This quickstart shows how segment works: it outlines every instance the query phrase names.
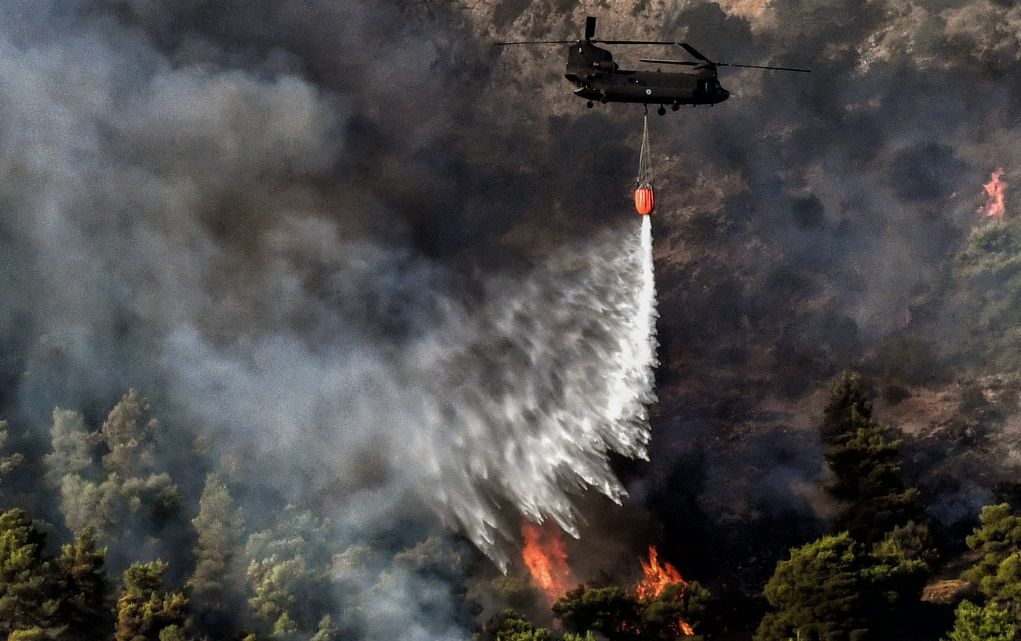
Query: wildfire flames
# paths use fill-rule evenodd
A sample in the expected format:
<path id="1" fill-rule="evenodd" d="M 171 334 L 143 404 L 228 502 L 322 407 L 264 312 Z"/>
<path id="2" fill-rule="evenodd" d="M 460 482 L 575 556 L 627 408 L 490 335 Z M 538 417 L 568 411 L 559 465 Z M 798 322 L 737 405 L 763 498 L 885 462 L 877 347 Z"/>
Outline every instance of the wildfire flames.
<path id="1" fill-rule="evenodd" d="M 542 590 L 551 604 L 565 594 L 571 583 L 570 570 L 559 529 L 554 526 L 539 526 L 525 521 L 522 526 L 522 533 L 525 543 L 522 556 L 531 576 L 533 583 Z"/>
<path id="2" fill-rule="evenodd" d="M 661 595 L 668 586 L 675 584 L 681 584 L 681 596 L 688 584 L 674 566 L 668 562 L 660 563 L 658 559 L 658 553 L 655 546 L 649 546 L 649 562 L 642 560 L 641 564 L 644 576 L 635 587 L 635 592 L 640 600 L 651 600 Z M 682 619 L 678 619 L 678 628 L 685 636 L 694 636 L 694 631 L 691 625 Z"/>
<path id="3" fill-rule="evenodd" d="M 990 182 L 983 185 L 987 197 L 987 201 L 984 206 L 979 209 L 980 212 L 991 218 L 1002 219 L 1005 212 L 1005 189 L 1008 183 L 1002 179 L 1004 172 L 1003 168 L 998 168 L 992 173 Z"/>

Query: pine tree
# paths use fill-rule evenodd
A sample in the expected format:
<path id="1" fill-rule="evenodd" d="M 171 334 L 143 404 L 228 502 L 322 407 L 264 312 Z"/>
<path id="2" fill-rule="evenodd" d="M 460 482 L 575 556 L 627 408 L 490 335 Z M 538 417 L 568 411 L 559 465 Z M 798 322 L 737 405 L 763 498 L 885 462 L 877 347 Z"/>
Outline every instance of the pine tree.
<path id="1" fill-rule="evenodd" d="M 45 478 L 48 484 L 54 487 L 60 487 L 65 475 L 82 475 L 93 465 L 92 448 L 92 439 L 80 413 L 56 408 L 53 412 L 53 422 L 50 432 L 53 451 L 44 457 L 46 472 Z"/>
<path id="2" fill-rule="evenodd" d="M 243 600 L 235 588 L 243 582 L 243 575 L 236 571 L 233 562 L 244 525 L 242 514 L 235 504 L 227 488 L 214 473 L 207 477 L 200 501 L 199 513 L 192 523 L 197 535 L 197 544 L 194 550 L 196 562 L 195 569 L 188 583 L 194 603 L 198 604 L 198 616 L 202 626 L 219 636 L 227 634 L 231 621 L 232 603 Z"/>
<path id="3" fill-rule="evenodd" d="M 552 606 L 553 613 L 568 632 L 583 633 L 590 631 L 612 638 L 621 630 L 631 630 L 638 629 L 641 616 L 641 605 L 635 596 L 615 586 L 591 587 L 580 586 L 569 591 Z"/>
<path id="4" fill-rule="evenodd" d="M 824 419 L 819 429 L 823 441 L 830 444 L 838 442 L 861 425 L 870 423 L 872 418 L 872 408 L 861 377 L 857 372 L 844 371 L 837 376 L 831 386 L 829 399 L 824 411 Z"/>
<path id="5" fill-rule="evenodd" d="M 151 473 L 155 463 L 154 446 L 155 437 L 160 432 L 160 423 L 155 419 L 144 420 L 150 409 L 150 404 L 134 389 L 130 389 L 110 412 L 100 431 L 109 452 L 102 457 L 103 465 L 108 472 L 117 474 L 122 478 L 144 477 Z"/>
<path id="6" fill-rule="evenodd" d="M 332 616 L 326 614 L 320 621 L 318 625 L 316 634 L 309 641 L 338 641 L 339 637 L 339 631 L 333 620 Z"/>
<path id="7" fill-rule="evenodd" d="M 816 639 L 820 641 L 852 641 L 867 636 L 869 623 L 864 615 L 863 591 L 867 588 L 862 573 L 867 564 L 859 544 L 844 533 L 837 536 L 829 536 L 791 551 L 790 559 L 779 563 L 774 574 L 765 587 L 764 593 L 769 603 L 775 610 L 764 617 L 755 635 L 756 641 L 786 641 L 791 638 Z"/>
<path id="8" fill-rule="evenodd" d="M 13 509 L 0 514 L 0 634 L 5 636 L 16 630 L 48 624 L 56 609 L 56 602 L 52 597 L 52 568 L 42 555 L 45 542 L 45 534 L 38 530 L 24 511 L 20 509 Z"/>
<path id="9" fill-rule="evenodd" d="M 837 529 L 848 531 L 857 539 L 870 544 L 880 540 L 886 532 L 921 516 L 918 489 L 905 487 L 902 473 L 901 442 L 895 430 L 874 423 L 860 424 L 824 454 L 832 476 L 826 488 L 835 498 L 848 503 L 848 508 L 837 518 Z"/>
<path id="10" fill-rule="evenodd" d="M 108 638 L 113 627 L 108 602 L 109 589 L 103 569 L 106 556 L 106 549 L 97 549 L 95 530 L 87 526 L 76 535 L 73 543 L 63 545 L 57 561 L 58 578 L 62 600 L 57 615 L 58 621 L 66 627 L 60 638 L 72 641 L 88 641 Z"/>
<path id="11" fill-rule="evenodd" d="M 117 602 L 116 641 L 159 641 L 164 631 L 173 626 L 184 626 L 187 601 L 181 592 L 167 592 L 163 585 L 163 578 L 168 566 L 163 560 L 143 564 L 134 562 L 124 573 L 122 593 Z"/>
<path id="12" fill-rule="evenodd" d="M 480 638 L 486 641 L 549 641 L 551 635 L 549 630 L 536 626 L 522 615 L 513 609 L 505 609 L 496 615 L 483 626 L 482 634 Z"/>
<path id="13" fill-rule="evenodd" d="M 955 612 L 955 625 L 945 641 L 1015 641 L 1017 632 L 1008 614 L 994 604 L 979 606 L 965 600 L 957 608 Z"/>
<path id="14" fill-rule="evenodd" d="M 0 480 L 6 477 L 14 471 L 23 462 L 24 458 L 22 454 L 18 453 L 13 453 L 5 456 L 0 456 Z M 9 437 L 7 421 L 0 420 L 0 451 L 3 450 Z"/>
<path id="15" fill-rule="evenodd" d="M 199 514 L 192 520 L 198 539 L 195 550 L 196 566 L 189 583 L 195 598 L 218 607 L 222 599 L 225 588 L 224 581 L 229 579 L 229 572 L 240 535 L 244 527 L 244 520 L 226 487 L 214 473 L 207 477 L 199 505 Z"/>
<path id="16" fill-rule="evenodd" d="M 830 447 L 825 456 L 831 475 L 826 484 L 827 491 L 847 506 L 837 519 L 836 531 L 847 530 L 855 538 L 868 544 L 876 543 L 891 529 L 922 517 L 918 489 L 906 487 L 903 479 L 901 449 L 902 442 L 899 430 L 875 422 L 862 378 L 854 372 L 844 372 L 835 379 L 819 430 L 822 438 Z"/>
<path id="17" fill-rule="evenodd" d="M 291 559 L 281 560 L 275 556 L 250 564 L 247 575 L 254 595 L 250 598 L 249 603 L 257 617 L 269 623 L 278 622 L 284 614 L 287 622 L 293 622 L 299 630 L 312 630 L 330 604 L 327 596 L 329 583 L 328 578 L 321 570 L 311 567 L 303 555 L 297 555 Z"/>
<path id="18" fill-rule="evenodd" d="M 1021 625 L 1021 516 L 1015 515 L 1010 505 L 1004 504 L 983 507 L 980 516 L 980 525 L 967 539 L 968 546 L 982 554 L 975 565 L 964 573 L 964 578 L 976 584 L 984 595 L 1013 618 L 1016 624 Z"/>
<path id="19" fill-rule="evenodd" d="M 755 637 L 757 641 L 786 641 L 791 638 L 816 639 L 820 641 L 851 641 L 879 638 L 900 638 L 897 628 L 911 624 L 906 607 L 917 597 L 928 574 L 929 539 L 926 527 L 910 523 L 903 527 L 895 528 L 868 551 L 846 533 L 827 537 L 793 550 L 789 560 L 779 562 L 763 593 L 775 611 L 767 614 L 761 623 Z"/>
<path id="20" fill-rule="evenodd" d="M 13 631 L 7 638 L 7 641 L 50 641 L 51 637 L 47 634 L 45 630 L 36 626 L 32 627 Z"/>

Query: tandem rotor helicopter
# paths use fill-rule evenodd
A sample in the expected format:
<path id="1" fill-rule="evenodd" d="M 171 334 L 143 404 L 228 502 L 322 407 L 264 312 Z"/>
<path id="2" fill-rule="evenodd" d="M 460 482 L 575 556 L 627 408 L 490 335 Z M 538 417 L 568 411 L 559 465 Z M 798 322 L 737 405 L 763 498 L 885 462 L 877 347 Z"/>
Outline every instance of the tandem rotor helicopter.
<path id="1" fill-rule="evenodd" d="M 687 43 L 672 41 L 610 40 L 594 39 L 596 18 L 588 15 L 585 25 L 584 39 L 576 40 L 497 42 L 496 46 L 566 44 L 567 60 L 565 78 L 575 86 L 574 94 L 587 100 L 587 107 L 592 108 L 596 100 L 602 103 L 618 102 L 648 105 L 659 104 L 658 115 L 665 115 L 667 104 L 676 112 L 681 105 L 712 105 L 725 101 L 731 94 L 718 81 L 718 67 L 735 67 L 808 73 L 808 69 L 773 66 L 738 64 L 712 61 Z M 614 60 L 611 52 L 595 44 L 609 45 L 678 45 L 693 57 L 696 61 L 641 58 L 641 62 L 692 67 L 693 71 L 676 73 L 658 71 L 622 70 Z"/>

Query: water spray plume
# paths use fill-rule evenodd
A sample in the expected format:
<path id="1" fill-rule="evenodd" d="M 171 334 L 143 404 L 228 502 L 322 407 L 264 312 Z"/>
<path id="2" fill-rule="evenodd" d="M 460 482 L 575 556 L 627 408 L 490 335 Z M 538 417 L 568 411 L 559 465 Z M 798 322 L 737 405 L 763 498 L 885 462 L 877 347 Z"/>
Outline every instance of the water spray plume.
<path id="1" fill-rule="evenodd" d="M 521 555 L 534 584 L 541 589 L 551 605 L 558 599 L 565 594 L 571 582 L 571 575 L 560 530 L 554 526 L 546 525 L 537 525 L 526 521 L 522 526 L 522 534 L 525 544 Z"/>
<path id="2" fill-rule="evenodd" d="M 990 218 L 999 219 L 1003 219 L 1005 212 L 1005 190 L 1009 183 L 1003 180 L 1004 170 L 998 167 L 991 175 L 991 181 L 983 185 L 987 200 L 985 204 L 979 208 L 979 212 Z"/>

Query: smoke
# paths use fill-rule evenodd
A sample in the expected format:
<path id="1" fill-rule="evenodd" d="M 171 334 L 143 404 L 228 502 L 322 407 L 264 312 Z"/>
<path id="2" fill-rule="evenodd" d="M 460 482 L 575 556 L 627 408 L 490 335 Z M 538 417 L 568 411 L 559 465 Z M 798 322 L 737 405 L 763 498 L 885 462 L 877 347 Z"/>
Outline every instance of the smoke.
<path id="1" fill-rule="evenodd" d="M 1019 165 L 1018 8 L 984 0 L 917 3 L 690 1 L 675 3 L 454 2 L 110 2 L 6 2 L 0 13 L 0 257 L 1 401 L 13 425 L 47 425 L 54 406 L 101 412 L 132 385 L 144 389 L 184 442 L 202 432 L 214 457 L 246 461 L 244 507 L 253 515 L 263 494 L 304 504 L 334 505 L 338 546 L 394 528 L 394 518 L 441 519 L 502 559 L 502 529 L 520 513 L 582 531 L 576 496 L 587 485 L 619 500 L 624 494 L 605 460 L 613 451 L 641 457 L 650 436 L 641 405 L 651 400 L 652 262 L 624 215 L 639 111 L 614 104 L 589 111 L 564 89 L 557 50 L 495 51 L 490 40 L 576 37 L 586 13 L 600 16 L 599 36 L 686 39 L 715 59 L 813 67 L 796 77 L 729 70 L 720 80 L 738 96 L 711 110 L 692 110 L 655 120 L 658 190 L 657 248 L 662 374 L 652 465 L 631 472 L 653 511 L 675 541 L 703 528 L 675 514 L 705 516 L 704 546 L 725 529 L 743 542 L 764 538 L 731 526 L 752 513 L 774 522 L 821 509 L 805 490 L 820 477 L 818 448 L 809 436 L 821 404 L 810 395 L 834 373 L 904 332 L 907 310 L 937 279 L 975 221 L 976 189 L 992 166 Z M 639 51 L 615 50 L 626 69 Z M 939 336 L 955 336 L 960 323 L 950 318 Z"/>
<path id="2" fill-rule="evenodd" d="M 211 11 L 202 27 L 184 12 L 150 13 L 144 3 L 83 9 L 19 1 L 5 6 L 0 38 L 0 144 L 0 247 L 4 260 L 0 325 L 13 379 L 4 409 L 22 424 L 46 426 L 54 407 L 83 410 L 89 423 L 130 387 L 141 388 L 170 432 L 157 456 L 185 491 L 197 492 L 209 467 L 226 466 L 249 524 L 270 530 L 282 505 L 314 506 L 326 518 L 333 551 L 370 541 L 390 552 L 408 543 L 394 528 L 422 533 L 436 520 L 466 537 L 504 568 L 521 519 L 551 520 L 577 537 L 582 522 L 574 504 L 590 488 L 620 502 L 627 493 L 609 465 L 610 455 L 645 458 L 650 434 L 645 406 L 653 401 L 655 302 L 650 221 L 635 221 L 628 207 L 598 206 L 597 218 L 614 220 L 569 237 L 529 220 L 531 203 L 516 196 L 539 177 L 493 189 L 488 184 L 521 161 L 481 155 L 476 140 L 451 124 L 463 100 L 451 91 L 439 75 L 396 96 L 371 73 L 334 66 L 332 55 L 257 43 L 256 15 L 230 29 Z M 401 15 L 391 7 L 337 9 L 337 55 L 368 64 L 370 72 L 431 60 L 440 75 L 463 44 L 446 41 L 459 33 L 440 18 L 424 43 L 394 31 L 395 45 L 375 60 L 357 47 L 375 37 L 376 20 L 392 24 Z M 413 568 L 389 568 L 367 583 L 382 601 L 407 604 L 400 617 L 388 613 L 390 637 L 457 636 L 448 619 L 455 578 L 423 576 Z M 504 246 L 503 234 L 514 225 L 526 235 L 545 229 L 544 247 L 530 258 Z M 280 33 L 310 25 L 309 17 L 286 12 Z M 439 109 L 421 120 L 401 101 Z M 577 175 L 571 194 L 592 180 Z"/>
<path id="3" fill-rule="evenodd" d="M 629 224 L 590 241 L 565 246 L 525 280 L 490 277 L 477 303 L 466 303 L 450 292 L 432 289 L 433 309 L 403 320 L 413 324 L 401 339 L 353 338 L 349 330 L 343 346 L 331 341 L 313 346 L 296 334 L 274 334 L 216 347 L 193 328 L 181 327 L 170 335 L 164 359 L 176 402 L 204 423 L 227 425 L 232 441 L 255 443 L 261 455 L 287 461 L 285 477 L 301 468 L 322 485 L 341 483 L 354 491 L 386 478 L 391 496 L 413 491 L 503 566 L 506 562 L 500 531 L 515 524 L 517 513 L 537 522 L 549 517 L 577 537 L 577 518 L 571 495 L 592 486 L 617 502 L 626 494 L 608 464 L 610 453 L 645 458 L 649 432 L 645 406 L 653 400 L 655 294 L 651 257 L 651 224 L 644 217 L 640 235 Z M 383 255 L 367 265 L 361 285 L 386 296 L 384 283 L 394 278 Z M 324 311 L 330 327 L 351 327 L 342 313 Z M 341 268 L 326 280 L 349 280 L 353 271 Z"/>

